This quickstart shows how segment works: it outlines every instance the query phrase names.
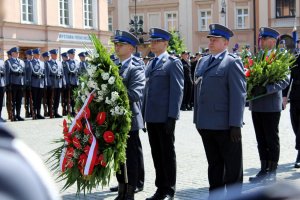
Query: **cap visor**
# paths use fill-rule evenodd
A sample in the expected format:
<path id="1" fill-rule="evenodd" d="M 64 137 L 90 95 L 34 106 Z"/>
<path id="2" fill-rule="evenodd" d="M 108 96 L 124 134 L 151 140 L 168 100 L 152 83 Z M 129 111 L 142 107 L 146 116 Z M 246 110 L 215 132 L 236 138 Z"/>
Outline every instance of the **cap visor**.
<path id="1" fill-rule="evenodd" d="M 214 35 L 207 35 L 207 38 L 213 37 L 216 38 L 220 38 L 224 36 Z"/>

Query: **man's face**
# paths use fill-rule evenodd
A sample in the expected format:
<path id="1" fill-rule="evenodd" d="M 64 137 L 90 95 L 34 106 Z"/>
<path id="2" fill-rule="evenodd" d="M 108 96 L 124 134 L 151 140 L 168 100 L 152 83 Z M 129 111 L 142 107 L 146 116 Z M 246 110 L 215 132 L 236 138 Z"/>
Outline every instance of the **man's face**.
<path id="1" fill-rule="evenodd" d="M 208 43 L 209 51 L 213 54 L 217 54 L 223 52 L 228 46 L 229 41 L 222 37 L 210 37 L 209 40 L 209 45 Z"/>
<path id="2" fill-rule="evenodd" d="M 74 59 L 75 55 L 76 54 L 68 54 L 68 55 L 70 59 Z"/>
<path id="3" fill-rule="evenodd" d="M 182 57 L 184 60 L 188 60 L 189 56 L 189 54 L 188 53 L 184 53 L 183 55 L 182 53 Z"/>
<path id="4" fill-rule="evenodd" d="M 13 58 L 18 58 L 19 56 L 19 52 L 12 52 L 11 54 Z"/>
<path id="5" fill-rule="evenodd" d="M 166 51 L 168 44 L 168 42 L 163 40 L 151 40 L 150 47 L 151 50 L 154 54 L 159 55 L 164 52 Z"/>
<path id="6" fill-rule="evenodd" d="M 51 58 L 51 59 L 56 60 L 57 58 L 57 54 L 50 54 Z"/>
<path id="7" fill-rule="evenodd" d="M 33 56 L 35 59 L 39 59 L 40 58 L 40 54 L 33 54 Z"/>
<path id="8" fill-rule="evenodd" d="M 79 56 L 81 62 L 82 60 L 82 62 L 85 61 L 85 57 L 83 56 Z"/>
<path id="9" fill-rule="evenodd" d="M 271 48 L 275 47 L 276 43 L 276 39 L 271 37 L 262 37 L 260 41 L 261 45 L 261 48 L 264 49 L 273 49 Z"/>
<path id="10" fill-rule="evenodd" d="M 33 55 L 29 55 L 27 54 L 26 56 L 27 60 L 31 60 L 33 57 Z"/>
<path id="11" fill-rule="evenodd" d="M 128 57 L 128 55 L 132 55 L 130 54 L 134 51 L 134 47 L 132 45 L 124 43 L 116 42 L 115 44 L 114 42 L 115 51 L 117 56 L 122 59 L 123 58 Z"/>

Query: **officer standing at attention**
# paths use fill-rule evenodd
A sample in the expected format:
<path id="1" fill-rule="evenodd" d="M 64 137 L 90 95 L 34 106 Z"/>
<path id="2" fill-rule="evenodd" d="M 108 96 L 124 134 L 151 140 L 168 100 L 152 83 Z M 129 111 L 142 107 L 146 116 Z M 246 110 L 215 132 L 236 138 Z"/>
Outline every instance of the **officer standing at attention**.
<path id="1" fill-rule="evenodd" d="M 79 75 L 85 74 L 86 72 L 87 65 L 86 56 L 88 55 L 87 52 L 82 52 L 78 54 L 79 58 L 80 58 L 80 62 L 79 67 L 80 65 L 79 71 Z"/>
<path id="2" fill-rule="evenodd" d="M 122 76 L 124 85 L 126 86 L 129 99 L 130 106 L 132 113 L 131 131 L 128 133 L 129 137 L 127 140 L 126 158 L 127 158 L 126 162 L 127 168 L 128 184 L 125 184 L 125 177 L 126 175 L 122 166 L 121 169 L 121 174 L 117 173 L 118 187 L 118 196 L 115 200 L 134 200 L 134 192 L 137 185 L 139 172 L 138 163 L 139 154 L 138 149 L 138 143 L 140 143 L 139 133 L 139 129 L 144 128 L 144 123 L 141 110 L 142 104 L 142 100 L 144 92 L 145 84 L 145 76 L 144 65 L 140 63 L 138 59 L 131 54 L 135 51 L 135 46 L 139 43 L 138 39 L 132 34 L 128 32 L 124 31 L 116 30 L 113 41 L 116 53 L 120 60 L 121 66 L 119 70 L 120 77 Z"/>
<path id="3" fill-rule="evenodd" d="M 62 90 L 62 96 L 61 94 L 62 100 L 62 109 L 63 107 L 62 115 L 65 116 L 68 114 L 69 110 L 68 107 L 69 109 L 70 103 L 68 97 L 69 92 L 68 92 L 70 88 L 69 86 L 68 75 L 68 70 L 67 63 L 69 58 L 68 57 L 67 52 L 65 52 L 61 54 L 62 62 L 63 69 L 64 73 L 65 84 Z"/>
<path id="4" fill-rule="evenodd" d="M 79 73 L 80 65 L 78 60 L 74 59 L 75 55 L 75 49 L 70 49 L 67 51 L 69 58 L 69 59 L 67 63 L 67 72 L 66 76 L 68 76 L 67 81 L 68 79 L 68 83 L 70 86 L 70 90 L 69 95 L 71 107 L 71 115 L 75 116 L 75 100 L 72 94 L 78 86 L 79 84 L 79 79 L 78 77 Z"/>
<path id="5" fill-rule="evenodd" d="M 16 121 L 14 120 L 23 121 L 25 120 L 20 116 L 21 109 L 21 105 L 23 94 L 23 88 L 25 81 L 25 65 L 23 61 L 18 58 L 19 56 L 19 51 L 18 47 L 14 47 L 10 49 L 10 51 L 12 56 L 8 61 L 6 67 L 7 77 L 7 81 L 9 89 L 11 89 L 12 97 L 12 108 L 13 106 L 12 113 L 12 117 L 11 121 Z"/>
<path id="6" fill-rule="evenodd" d="M 3 60 L 1 58 L 0 60 L 0 122 L 5 122 L 7 121 L 2 118 L 2 109 L 3 101 L 6 85 L 6 73 L 5 64 Z"/>
<path id="7" fill-rule="evenodd" d="M 6 107 L 8 115 L 8 119 L 12 121 L 12 113 L 13 109 L 12 104 L 12 93 L 11 88 L 12 87 L 8 86 L 9 82 L 8 71 L 10 69 L 5 66 L 9 66 L 9 60 L 11 57 L 11 53 L 9 49 L 6 53 L 7 53 L 7 55 L 8 59 L 4 61 L 5 69 L 5 73 L 6 77 L 5 75 L 6 85 Z"/>
<path id="8" fill-rule="evenodd" d="M 50 95 L 48 94 L 52 92 L 46 87 L 44 90 L 43 98 L 42 102 L 43 101 L 44 114 L 45 118 L 47 115 L 47 117 L 51 117 L 50 114 L 50 109 L 49 111 L 48 107 L 51 107 L 48 95 Z M 42 53 L 42 55 L 44 63 L 45 69 L 47 69 L 48 62 L 50 59 L 50 54 L 47 50 L 47 52 Z M 46 85 L 47 87 L 47 82 Z"/>
<path id="9" fill-rule="evenodd" d="M 269 182 L 276 181 L 276 171 L 279 159 L 280 150 L 279 135 L 278 124 L 279 126 L 280 117 L 283 104 L 282 99 L 282 90 L 288 86 L 289 82 L 289 78 L 287 76 L 285 80 L 279 81 L 273 84 L 268 84 L 265 86 L 258 86 L 252 89 L 252 96 L 266 95 L 262 97 L 249 102 L 249 108 L 252 112 L 252 119 L 258 145 L 257 144 L 261 165 L 261 169 L 258 174 L 254 177 L 250 177 L 249 180 L 251 182 L 259 182 L 263 180 Z M 261 27 L 259 33 L 261 45 L 262 50 L 268 50 L 268 54 L 276 48 L 276 41 L 279 35 L 279 34 L 276 30 L 266 27 Z"/>
<path id="10" fill-rule="evenodd" d="M 294 168 L 300 168 L 300 65 L 299 46 L 299 42 L 300 40 L 297 40 L 296 43 L 297 47 L 295 49 L 294 53 L 296 57 L 296 62 L 294 63 L 295 65 L 291 70 L 291 78 L 289 84 L 287 88 L 283 90 L 283 102 L 284 110 L 288 102 L 289 99 L 290 101 L 290 117 L 293 130 L 296 138 L 295 141 L 295 148 L 297 151 L 297 155 L 295 163 Z M 289 92 L 289 96 L 288 95 Z"/>
<path id="11" fill-rule="evenodd" d="M 246 101 L 246 81 L 244 73 L 244 68 L 241 59 L 235 55 L 228 52 L 229 39 L 233 36 L 233 32 L 225 26 L 218 24 L 210 24 L 209 27 L 210 30 L 208 35 L 209 41 L 209 51 L 211 54 L 202 58 L 198 63 L 195 70 L 195 79 L 194 118 L 194 122 L 198 131 L 201 135 L 208 163 L 209 197 L 209 199 L 223 199 L 226 186 L 228 196 L 234 192 L 228 187 L 232 184 L 237 184 L 235 192 L 240 193 L 242 188 L 243 176 L 242 151 L 241 130 L 243 119 L 244 106 Z M 219 189 L 220 193 L 214 193 L 216 189 Z"/>
<path id="12" fill-rule="evenodd" d="M 31 78 L 27 75 L 29 75 L 30 67 L 30 63 L 33 57 L 33 53 L 32 49 L 30 49 L 25 51 L 26 57 L 25 61 L 24 59 L 25 66 L 25 70 L 26 74 L 25 79 L 25 83 L 24 100 L 25 114 L 25 118 L 31 117 L 30 108 L 30 87 L 31 87 L 29 83 L 29 78 Z"/>
<path id="13" fill-rule="evenodd" d="M 192 91 L 193 83 L 191 73 L 191 64 L 189 60 L 189 55 L 190 53 L 186 51 L 183 51 L 181 54 L 181 61 L 183 66 L 184 74 L 184 92 L 183 99 L 181 107 L 182 112 L 183 111 L 188 110 L 192 110 L 192 105 L 190 104 Z"/>
<path id="14" fill-rule="evenodd" d="M 171 56 L 167 53 L 168 42 L 171 38 L 171 34 L 163 29 L 155 28 L 151 28 L 149 33 L 150 35 L 150 47 L 152 52 L 155 53 L 156 57 L 148 62 L 146 69 L 146 82 L 144 102 L 144 119 L 147 125 L 150 146 L 156 174 L 155 184 L 157 189 L 154 195 L 146 200 L 157 200 L 166 199 L 170 200 L 174 199 L 176 183 L 176 156 L 174 144 L 175 140 L 175 136 L 174 134 L 176 121 L 179 117 L 181 102 L 182 104 L 184 82 L 183 67 L 181 62 L 178 58 Z"/>
<path id="15" fill-rule="evenodd" d="M 64 74 L 63 67 L 61 61 L 57 60 L 58 49 L 53 49 L 49 51 L 51 56 L 51 58 L 48 62 L 47 69 L 46 68 L 47 80 L 48 87 L 51 91 L 51 95 L 49 99 L 50 99 L 52 107 L 48 109 L 50 110 L 50 112 L 54 113 L 53 117 L 57 118 L 61 118 L 62 116 L 58 114 L 58 110 L 60 97 L 61 91 L 63 87 L 65 84 Z"/>
<path id="16" fill-rule="evenodd" d="M 33 50 L 33 54 L 34 58 L 30 63 L 29 67 L 30 65 L 28 76 L 28 80 L 31 87 L 31 94 L 33 105 L 33 111 L 32 115 L 33 119 L 45 119 L 41 114 L 41 106 L 44 89 L 46 84 L 45 77 L 45 69 L 44 62 L 40 60 L 40 49 L 38 48 Z"/>

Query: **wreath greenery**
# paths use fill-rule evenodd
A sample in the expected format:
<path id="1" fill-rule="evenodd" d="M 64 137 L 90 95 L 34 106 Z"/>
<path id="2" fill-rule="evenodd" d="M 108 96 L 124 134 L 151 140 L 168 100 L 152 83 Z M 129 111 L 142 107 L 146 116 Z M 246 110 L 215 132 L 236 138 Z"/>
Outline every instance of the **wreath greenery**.
<path id="1" fill-rule="evenodd" d="M 89 35 L 95 49 L 89 51 L 90 59 L 88 62 L 87 73 L 80 77 L 80 84 L 78 88 L 74 93 L 76 100 L 76 108 L 78 112 L 75 118 L 68 117 L 68 121 L 64 120 L 62 134 L 63 138 L 55 141 L 61 145 L 59 147 L 52 150 L 48 162 L 52 164 L 51 170 L 59 174 L 58 181 L 66 180 L 63 191 L 77 182 L 77 193 L 84 192 L 88 192 L 100 185 L 107 185 L 113 172 L 119 172 L 121 163 L 125 163 L 126 159 L 126 143 L 131 124 L 131 113 L 126 88 L 123 84 L 121 76 L 119 76 L 119 69 L 110 59 L 106 49 L 95 35 Z"/>

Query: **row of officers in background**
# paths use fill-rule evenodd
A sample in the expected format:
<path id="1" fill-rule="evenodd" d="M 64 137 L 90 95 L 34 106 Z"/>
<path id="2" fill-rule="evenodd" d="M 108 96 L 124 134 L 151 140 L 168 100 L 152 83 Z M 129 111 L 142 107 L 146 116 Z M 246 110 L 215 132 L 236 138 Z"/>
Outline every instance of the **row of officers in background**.
<path id="1" fill-rule="evenodd" d="M 6 93 L 6 106 L 9 120 L 14 121 L 22 121 L 25 119 L 21 117 L 21 107 L 22 99 L 24 96 L 25 117 L 31 117 L 34 119 L 44 119 L 46 116 L 52 118 L 58 118 L 62 117 L 58 112 L 60 97 L 62 101 L 62 114 L 65 115 L 69 114 L 74 115 L 75 100 L 73 98 L 73 93 L 79 83 L 79 76 L 86 71 L 87 64 L 85 60 L 87 53 L 83 52 L 79 53 L 80 61 L 74 59 L 75 55 L 75 49 L 71 49 L 66 52 L 61 54 L 62 61 L 58 60 L 59 56 L 57 49 L 53 49 L 48 52 L 42 53 L 39 48 L 25 51 L 26 59 L 23 60 L 19 59 L 19 47 L 14 47 L 7 51 L 8 58 L 6 61 L 0 60 L 0 105 L 3 105 L 4 94 Z M 0 106 L 0 121 L 5 121 L 1 116 L 2 110 L 2 106 Z M 41 113 L 41 106 L 43 103 L 44 117 Z"/>

